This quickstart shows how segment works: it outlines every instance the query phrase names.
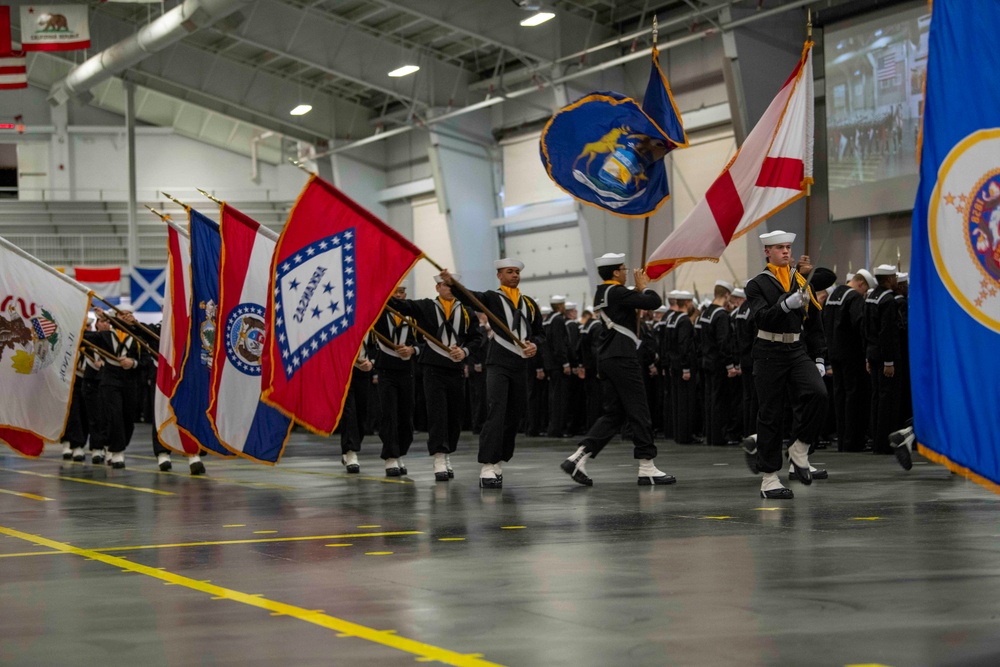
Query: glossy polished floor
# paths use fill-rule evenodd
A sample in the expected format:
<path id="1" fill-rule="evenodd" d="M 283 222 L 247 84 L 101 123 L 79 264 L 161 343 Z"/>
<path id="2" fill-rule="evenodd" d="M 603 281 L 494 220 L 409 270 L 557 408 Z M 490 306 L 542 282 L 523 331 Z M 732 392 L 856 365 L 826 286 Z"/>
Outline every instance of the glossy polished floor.
<path id="1" fill-rule="evenodd" d="M 923 460 L 907 474 L 890 458 L 820 451 L 812 459 L 830 470 L 830 478 L 806 488 L 794 483 L 795 501 L 761 501 L 737 450 L 663 444 L 658 463 L 680 480 L 674 487 L 637 487 L 630 446 L 613 443 L 591 467 L 595 487 L 577 487 L 557 467 L 572 445 L 564 441 L 522 438 L 515 460 L 505 466 L 503 491 L 478 490 L 473 437 L 466 434 L 455 462 L 456 480 L 435 484 L 419 433 L 406 480 L 382 478 L 374 440 L 365 447 L 360 477 L 344 475 L 334 441 L 296 433 L 281 465 L 273 469 L 243 461 L 208 460 L 209 476 L 192 479 L 181 461 L 171 473 L 159 473 L 150 452 L 147 429 L 140 426 L 123 471 L 62 461 L 55 446 L 38 461 L 0 454 L 0 665 L 411 665 L 416 662 L 458 665 L 1000 665 L 1000 498 Z"/>

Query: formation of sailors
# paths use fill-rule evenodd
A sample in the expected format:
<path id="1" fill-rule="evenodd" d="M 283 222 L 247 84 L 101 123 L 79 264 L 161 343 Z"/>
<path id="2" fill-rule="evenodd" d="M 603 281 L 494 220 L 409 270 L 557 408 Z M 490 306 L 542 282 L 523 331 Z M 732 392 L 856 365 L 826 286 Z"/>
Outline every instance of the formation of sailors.
<path id="1" fill-rule="evenodd" d="M 766 498 L 790 498 L 794 494 L 779 482 L 783 445 L 788 445 L 788 476 L 807 484 L 828 474 L 808 464 L 814 449 L 835 443 L 839 451 L 897 455 L 906 468 L 913 440 L 895 434 L 911 416 L 906 341 L 907 276 L 888 264 L 852 274 L 839 286 L 832 271 L 812 267 L 806 255 L 792 262 L 793 234 L 779 231 L 761 235 L 767 267 L 742 288 L 724 280 L 716 281 L 710 299 L 680 288 L 660 297 L 642 270 L 628 272 L 624 255 L 609 253 L 595 260 L 600 274 L 592 309 L 582 310 L 559 294 L 542 305 L 519 290 L 522 262 L 512 257 L 495 261 L 498 285 L 484 291 L 466 289 L 448 270 L 435 277 L 436 299 L 408 299 L 404 286 L 397 289 L 358 353 L 339 429 L 343 465 L 350 475 L 361 472 L 360 452 L 365 435 L 378 434 L 385 476 L 408 475 L 407 458 L 416 431 L 424 431 L 431 468 L 438 483 L 455 478 L 451 460 L 463 428 L 478 435 L 479 486 L 502 489 L 504 464 L 513 458 L 518 434 L 575 440 L 576 448 L 560 466 L 577 484 L 593 485 L 587 466 L 614 436 L 631 438 L 639 485 L 665 485 L 677 481 L 656 467 L 658 436 L 681 444 L 742 445 L 749 470 L 763 474 L 761 493 Z M 82 355 L 67 432 L 65 458 L 84 461 L 88 442 L 92 461 L 124 468 L 124 450 L 132 435 L 136 383 L 156 360 L 125 307 L 113 319 L 100 312 L 86 338 L 108 354 Z M 170 469 L 169 453 L 155 435 L 153 443 L 161 469 Z M 205 472 L 197 456 L 190 461 L 193 475 Z"/>

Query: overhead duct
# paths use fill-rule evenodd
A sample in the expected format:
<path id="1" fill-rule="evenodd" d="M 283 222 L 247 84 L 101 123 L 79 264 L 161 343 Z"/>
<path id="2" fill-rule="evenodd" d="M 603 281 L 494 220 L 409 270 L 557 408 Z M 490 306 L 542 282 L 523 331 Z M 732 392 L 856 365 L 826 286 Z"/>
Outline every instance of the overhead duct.
<path id="1" fill-rule="evenodd" d="M 140 62 L 149 56 L 180 40 L 188 34 L 217 22 L 249 4 L 253 0 L 185 0 L 184 2 L 130 36 L 90 58 L 75 68 L 63 79 L 54 84 L 48 97 L 50 104 L 57 106 L 64 104 L 72 97 L 84 97 L 91 88 Z"/>

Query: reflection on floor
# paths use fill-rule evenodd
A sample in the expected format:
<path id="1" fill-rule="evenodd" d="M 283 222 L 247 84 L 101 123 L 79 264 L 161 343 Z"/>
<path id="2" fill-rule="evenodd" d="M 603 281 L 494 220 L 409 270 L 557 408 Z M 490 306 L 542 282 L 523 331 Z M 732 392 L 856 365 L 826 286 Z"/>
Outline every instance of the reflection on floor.
<path id="1" fill-rule="evenodd" d="M 239 460 L 207 459 L 208 476 L 191 478 L 179 456 L 171 473 L 160 473 L 140 427 L 123 471 L 62 461 L 54 445 L 38 461 L 0 453 L 0 665 L 411 665 L 416 661 L 458 665 L 938 665 L 1000 664 L 997 496 L 926 461 L 903 473 L 892 458 L 819 451 L 812 460 L 831 475 L 807 488 L 793 482 L 794 501 L 762 501 L 737 449 L 662 444 L 657 465 L 680 480 L 672 487 L 638 487 L 629 444 L 613 444 L 587 468 L 596 485 L 577 487 L 557 466 L 574 447 L 571 441 L 522 438 L 515 458 L 505 466 L 502 491 L 478 489 L 474 438 L 466 433 L 454 460 L 455 480 L 436 483 L 419 433 L 403 479 L 384 479 L 375 438 L 365 445 L 361 476 L 344 474 L 336 440 L 297 433 L 275 469 Z"/>

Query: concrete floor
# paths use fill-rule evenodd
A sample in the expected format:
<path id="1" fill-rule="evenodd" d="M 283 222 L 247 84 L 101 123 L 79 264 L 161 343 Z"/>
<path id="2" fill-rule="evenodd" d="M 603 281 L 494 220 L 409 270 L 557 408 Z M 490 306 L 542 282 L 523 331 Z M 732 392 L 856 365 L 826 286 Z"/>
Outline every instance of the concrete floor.
<path id="1" fill-rule="evenodd" d="M 451 483 L 435 483 L 418 433 L 405 481 L 382 478 L 375 438 L 365 446 L 361 477 L 344 475 L 334 441 L 296 433 L 281 465 L 273 469 L 243 461 L 208 459 L 209 476 L 191 479 L 181 460 L 173 473 L 158 473 L 144 426 L 138 429 L 123 472 L 62 461 L 54 445 L 37 461 L 0 453 L 0 665 L 412 665 L 415 661 L 465 665 L 1000 665 L 1000 498 L 938 466 L 921 461 L 907 474 L 891 458 L 821 451 L 812 457 L 831 477 L 806 488 L 794 482 L 794 501 L 761 501 L 738 450 L 665 444 L 657 463 L 680 480 L 672 487 L 637 487 L 630 446 L 614 443 L 589 468 L 595 487 L 577 487 L 557 467 L 572 443 L 523 437 L 499 492 L 477 489 L 474 437 L 464 434 Z"/>

